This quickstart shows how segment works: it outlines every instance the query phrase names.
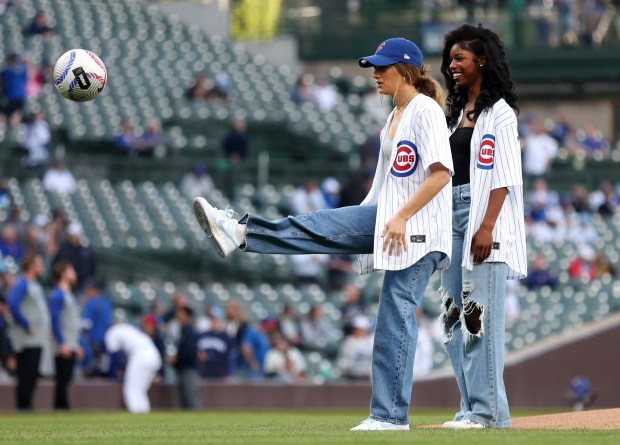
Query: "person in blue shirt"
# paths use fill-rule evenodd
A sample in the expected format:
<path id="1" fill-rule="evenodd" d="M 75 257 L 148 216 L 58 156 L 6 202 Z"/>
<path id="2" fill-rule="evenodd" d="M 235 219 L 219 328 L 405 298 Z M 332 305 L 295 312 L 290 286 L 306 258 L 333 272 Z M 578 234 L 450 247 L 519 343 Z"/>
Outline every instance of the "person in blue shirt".
<path id="1" fill-rule="evenodd" d="M 232 300 L 227 303 L 226 310 L 226 316 L 236 328 L 235 344 L 238 354 L 237 358 L 240 372 L 245 377 L 252 379 L 259 379 L 265 376 L 263 367 L 265 357 L 269 349 L 269 341 L 265 333 L 252 326 L 247 320 L 247 316 L 243 307 L 237 300 Z"/>
<path id="2" fill-rule="evenodd" d="M 22 272 L 9 292 L 7 300 L 13 322 L 10 327 L 10 336 L 16 356 L 17 367 L 16 372 L 17 376 L 16 395 L 17 409 L 21 411 L 28 411 L 32 409 L 32 399 L 37 385 L 42 349 L 46 343 L 49 331 L 49 317 L 43 289 L 39 281 L 45 270 L 43 258 L 39 255 L 33 255 L 27 254 L 22 261 Z"/>
<path id="3" fill-rule="evenodd" d="M 111 303 L 102 292 L 104 286 L 96 279 L 92 278 L 85 281 L 85 294 L 86 300 L 82 312 L 82 318 L 83 334 L 86 341 L 89 345 L 94 365 L 91 374 L 96 375 L 102 373 L 106 373 L 107 369 L 102 369 L 101 362 L 105 360 L 105 346 L 104 341 L 106 332 L 111 326 L 113 319 L 113 308 Z"/>
<path id="4" fill-rule="evenodd" d="M 72 379 L 76 359 L 81 359 L 82 351 L 79 342 L 81 324 L 79 306 L 72 292 L 77 280 L 77 273 L 71 264 L 65 261 L 59 261 L 53 266 L 52 275 L 55 286 L 49 297 L 49 302 L 52 330 L 55 349 L 55 396 L 54 409 L 66 410 L 70 408 L 68 397 L 68 388 Z"/>
<path id="5" fill-rule="evenodd" d="M 26 99 L 26 87 L 28 76 L 28 70 L 27 66 L 15 52 L 7 56 L 5 60 L 5 65 L 0 72 L 0 82 L 4 99 L 4 114 L 10 119 L 14 116 L 11 123 L 18 123 L 21 119 L 21 115 Z"/>
<path id="6" fill-rule="evenodd" d="M 225 317 L 223 310 L 218 307 L 211 307 L 207 314 L 211 327 L 209 330 L 199 335 L 197 348 L 199 361 L 198 366 L 200 376 L 204 378 L 225 378 L 231 376 L 234 371 L 234 347 L 232 339 L 226 330 Z"/>
<path id="7" fill-rule="evenodd" d="M 181 327 L 180 337 L 177 346 L 177 355 L 169 357 L 168 361 L 170 365 L 173 365 L 177 373 L 179 393 L 182 407 L 186 409 L 200 409 L 200 403 L 198 395 L 197 368 L 198 363 L 197 348 L 197 334 L 194 325 L 193 310 L 187 306 L 182 306 L 176 310 L 175 316 Z"/>

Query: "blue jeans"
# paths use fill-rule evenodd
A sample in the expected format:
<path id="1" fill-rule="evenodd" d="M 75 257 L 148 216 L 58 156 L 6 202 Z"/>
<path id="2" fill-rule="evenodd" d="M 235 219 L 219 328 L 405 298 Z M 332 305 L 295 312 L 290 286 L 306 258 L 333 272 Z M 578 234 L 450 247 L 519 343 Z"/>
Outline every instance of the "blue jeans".
<path id="1" fill-rule="evenodd" d="M 469 184 L 453 187 L 453 235 L 452 258 L 450 267 L 441 273 L 442 319 L 445 335 L 445 346 L 452 365 L 461 395 L 460 410 L 455 416 L 455 420 L 468 419 L 491 428 L 503 428 L 511 426 L 508 403 L 503 379 L 505 340 L 505 298 L 507 267 L 506 263 L 483 263 L 475 266 L 470 270 L 461 267 L 464 252 L 463 247 L 468 225 L 471 201 Z"/>
<path id="2" fill-rule="evenodd" d="M 249 252 L 277 254 L 369 254 L 373 253 L 376 214 L 377 206 L 352 206 L 335 209 L 324 210 L 298 216 L 291 216 L 275 221 L 270 221 L 258 216 L 246 214 L 238 223 L 246 225 L 247 230 L 245 244 L 241 246 L 241 250 Z"/>
<path id="3" fill-rule="evenodd" d="M 409 424 L 408 416 L 413 380 L 413 365 L 418 333 L 414 313 L 421 301 L 430 277 L 446 254 L 432 251 L 410 267 L 396 271 L 386 271 L 381 292 L 373 352 L 371 418 L 398 424 Z M 300 216 L 291 216 L 275 221 L 269 221 L 254 215 L 245 215 L 239 222 L 246 225 L 247 230 L 245 243 L 240 249 L 250 252 L 280 254 L 334 253 L 353 254 L 369 254 L 373 252 L 376 214 L 376 206 L 352 206 L 343 208 L 316 212 Z"/>
<path id="4" fill-rule="evenodd" d="M 418 333 L 414 312 L 420 304 L 430 277 L 446 254 L 439 252 L 430 252 L 414 264 L 406 269 L 394 271 L 386 271 L 381 292 L 374 343 L 372 366 L 372 396 L 370 414 L 372 419 L 398 424 L 409 424 L 408 416 L 413 382 L 413 369 Z"/>

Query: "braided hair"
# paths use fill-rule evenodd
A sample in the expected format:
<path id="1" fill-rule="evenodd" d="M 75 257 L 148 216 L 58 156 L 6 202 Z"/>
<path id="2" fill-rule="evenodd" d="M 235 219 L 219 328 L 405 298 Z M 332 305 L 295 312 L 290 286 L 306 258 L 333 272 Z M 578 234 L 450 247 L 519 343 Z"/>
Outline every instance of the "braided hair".
<path id="1" fill-rule="evenodd" d="M 446 103 L 446 110 L 448 127 L 452 127 L 457 124 L 461 110 L 465 107 L 468 99 L 467 88 L 457 86 L 453 78 L 449 68 L 451 62 L 450 50 L 456 43 L 463 49 L 472 52 L 477 58 L 484 56 L 486 60 L 482 72 L 482 77 L 480 93 L 475 101 L 473 110 L 468 112 L 468 116 L 475 121 L 485 109 L 492 107 L 499 99 L 503 99 L 518 113 L 519 109 L 516 104 L 518 97 L 514 89 L 514 85 L 510 75 L 504 46 L 499 37 L 494 31 L 484 27 L 480 24 L 476 27 L 468 24 L 464 24 L 446 34 L 442 54 L 441 71 L 444 77 L 448 92 Z"/>

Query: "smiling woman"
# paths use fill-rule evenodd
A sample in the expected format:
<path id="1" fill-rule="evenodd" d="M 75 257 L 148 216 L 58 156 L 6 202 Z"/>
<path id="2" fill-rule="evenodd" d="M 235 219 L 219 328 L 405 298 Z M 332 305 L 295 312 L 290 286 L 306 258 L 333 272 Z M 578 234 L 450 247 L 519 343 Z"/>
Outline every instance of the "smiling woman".
<path id="1" fill-rule="evenodd" d="M 413 42 L 400 38 L 383 41 L 373 55 L 359 59 L 360 67 L 374 68 L 374 78 L 381 93 L 391 97 L 396 105 L 381 133 L 381 154 L 371 190 L 361 205 L 323 211 L 271 221 L 248 213 L 238 221 L 232 218 L 232 211 L 214 209 L 202 196 L 194 200 L 195 215 L 215 250 L 221 257 L 225 257 L 238 248 L 245 252 L 291 254 L 329 253 L 334 254 L 359 254 L 362 274 L 381 269 L 386 271 L 381 291 L 373 353 L 371 416 L 352 430 L 409 430 L 408 414 L 413 380 L 413 363 L 416 350 L 417 326 L 413 313 L 420 304 L 430 277 L 434 271 L 449 266 L 451 240 L 450 183 L 453 169 L 445 120 L 441 106 L 444 96 L 440 86 L 428 76 L 421 51 Z"/>
<path id="2" fill-rule="evenodd" d="M 497 34 L 481 26 L 462 25 L 445 36 L 441 71 L 449 89 L 447 101 L 447 121 L 452 133 L 450 141 L 455 170 L 452 194 L 453 219 L 452 224 L 452 264 L 441 274 L 442 322 L 445 334 L 445 343 L 461 394 L 460 409 L 453 420 L 444 424 L 445 429 L 508 428 L 511 423 L 503 377 L 504 357 L 504 308 L 506 279 L 525 278 L 526 270 L 524 220 L 520 146 L 517 133 L 516 100 L 503 46 Z"/>

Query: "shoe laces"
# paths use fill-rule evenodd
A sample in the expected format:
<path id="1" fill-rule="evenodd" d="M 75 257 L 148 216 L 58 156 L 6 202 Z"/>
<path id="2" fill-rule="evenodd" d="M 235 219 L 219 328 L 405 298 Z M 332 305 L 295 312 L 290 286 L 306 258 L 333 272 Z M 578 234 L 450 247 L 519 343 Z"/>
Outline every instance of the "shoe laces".
<path id="1" fill-rule="evenodd" d="M 235 214 L 237 214 L 237 212 L 236 212 L 227 205 L 228 206 L 224 209 L 217 209 L 218 213 L 225 218 L 229 220 L 232 219 Z"/>

